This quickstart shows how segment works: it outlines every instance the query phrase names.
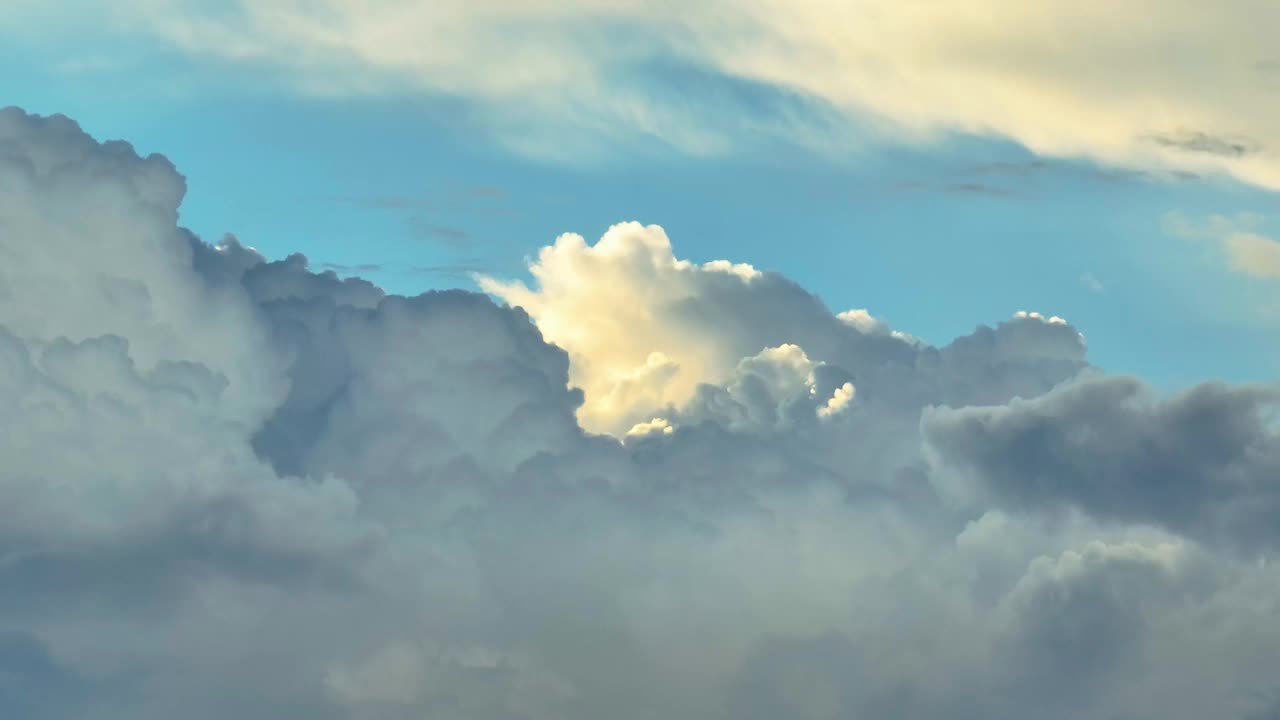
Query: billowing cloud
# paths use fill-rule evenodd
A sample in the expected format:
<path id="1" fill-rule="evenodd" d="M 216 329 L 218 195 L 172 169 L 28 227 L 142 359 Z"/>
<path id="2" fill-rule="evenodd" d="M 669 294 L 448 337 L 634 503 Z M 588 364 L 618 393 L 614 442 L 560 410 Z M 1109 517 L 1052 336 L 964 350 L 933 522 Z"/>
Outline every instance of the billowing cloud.
<path id="1" fill-rule="evenodd" d="M 399 298 L 363 280 L 313 272 L 302 255 L 270 261 L 231 237 L 211 246 L 176 226 L 183 181 L 162 157 L 139 158 L 124 144 L 98 144 L 65 118 L 39 118 L 10 109 L 0 119 L 0 617 L 0 715 L 39 718 L 396 718 L 493 719 L 790 718 L 1261 717 L 1274 709 L 1280 628 L 1274 555 L 1275 388 L 1205 384 L 1162 399 L 1139 382 L 1089 368 L 1082 334 L 1056 316 L 1024 311 L 937 348 L 890 329 L 864 310 L 834 314 L 794 282 L 738 264 L 680 262 L 659 227 L 620 224 L 595 245 L 566 235 L 533 263 L 534 287 L 485 281 L 509 306 L 460 289 Z"/>
<path id="2" fill-rule="evenodd" d="M 917 410 L 927 403 L 999 402 L 1015 395 L 1041 393 L 1084 367 L 1084 338 L 1060 318 L 1022 311 L 996 328 L 981 328 L 941 349 L 930 347 L 874 318 L 865 309 L 834 314 L 816 297 L 782 276 L 722 260 L 699 265 L 677 258 L 663 228 L 631 222 L 612 226 L 594 246 L 576 234 L 565 234 L 540 252 L 529 268 L 536 285 L 478 277 L 482 289 L 528 312 L 546 338 L 570 353 L 570 383 L 583 389 L 586 399 L 578 415 L 584 429 L 621 435 L 634 425 L 683 407 L 707 386 L 727 385 L 735 374 L 751 371 L 739 364 L 764 352 L 755 366 L 775 364 L 803 367 L 798 376 L 806 376 L 811 360 L 831 366 L 822 372 L 844 372 L 856 388 L 866 384 L 872 397 Z M 824 401 L 832 397 L 838 385 L 822 389 Z"/>
<path id="3" fill-rule="evenodd" d="M 716 0 L 696 6 L 648 0 L 557 0 L 533 3 L 492 0 L 319 0 L 236 0 L 213 7 L 193 0 L 133 0 L 115 5 L 93 28 L 150 36 L 190 56 L 230 61 L 241 67 L 267 68 L 290 88 L 313 95 L 429 93 L 472 100 L 477 117 L 522 151 L 574 158 L 628 134 L 654 138 L 692 153 L 720 153 L 762 134 L 833 148 L 880 136 L 924 142 L 951 131 L 1005 137 L 1044 155 L 1081 157 L 1142 169 L 1228 173 L 1246 182 L 1280 189 L 1280 94 L 1275 93 L 1277 60 L 1269 28 L 1280 24 L 1280 7 L 1246 0 L 1207 4 L 1184 0 L 1138 0 L 1127 3 L 1032 0 L 1014 5 L 983 0 L 924 5 L 883 0 L 834 5 L 824 0 Z M 14 28 L 57 22 L 36 14 L 35 0 L 23 0 L 0 19 Z"/>
<path id="4" fill-rule="evenodd" d="M 14 108 L 0 109 L 0 178 L 6 191 L 0 199 L 7 261 L 0 267 L 0 310 L 9 333 L 41 346 L 59 338 L 74 342 L 110 334 L 128 341 L 130 355 L 144 373 L 180 362 L 197 361 L 223 389 L 215 400 L 225 418 L 250 423 L 260 420 L 285 391 L 283 360 L 259 349 L 268 342 L 267 330 L 241 293 L 228 293 L 199 281 L 192 267 L 192 249 L 175 223 L 186 182 L 163 156 L 136 157 L 127 142 L 97 144 L 65 117 L 33 118 Z M 185 332 L 192 325 L 205 328 L 204 332 Z"/>
<path id="5" fill-rule="evenodd" d="M 565 234 L 543 250 L 529 269 L 538 284 L 532 291 L 522 283 L 505 283 L 481 276 L 481 288 L 530 313 L 546 338 L 569 351 L 572 361 L 570 381 L 585 390 L 587 401 L 580 414 L 584 428 L 615 433 L 649 418 L 666 405 L 687 403 L 700 383 L 723 381 L 742 358 L 764 350 L 769 343 L 756 345 L 749 328 L 722 324 L 723 308 L 736 295 L 758 296 L 762 305 L 775 297 L 792 305 L 811 305 L 813 314 L 823 314 L 815 299 L 780 278 L 763 275 L 750 266 L 719 261 L 699 266 L 673 256 L 670 240 L 661 227 L 627 223 L 613 226 L 595 245 L 588 245 L 580 235 Z"/>

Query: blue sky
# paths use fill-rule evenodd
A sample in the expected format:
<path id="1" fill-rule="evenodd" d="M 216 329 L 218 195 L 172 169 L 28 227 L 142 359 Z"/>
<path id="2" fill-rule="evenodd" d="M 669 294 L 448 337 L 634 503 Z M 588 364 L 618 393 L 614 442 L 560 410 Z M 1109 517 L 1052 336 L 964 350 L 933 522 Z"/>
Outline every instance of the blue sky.
<path id="1" fill-rule="evenodd" d="M 921 141 L 868 132 L 856 115 L 837 115 L 820 99 L 709 72 L 688 62 L 651 62 L 629 69 L 644 95 L 662 103 L 709 97 L 706 124 L 730 114 L 760 123 L 785 115 L 830 134 L 858 138 L 854 152 L 772 134 L 706 151 L 627 132 L 600 137 L 587 149 L 564 154 L 528 152 L 494 129 L 491 107 L 463 94 L 402 90 L 329 97 L 291 90 L 289 77 L 248 64 L 184 53 L 156 42 L 115 39 L 73 51 L 57 34 L 27 33 L 0 52 L 12 72 L 2 101 L 38 113 L 66 113 L 99 139 L 126 138 L 144 153 L 166 154 L 189 179 L 181 220 L 210 242 L 229 232 L 273 258 L 301 251 L 315 264 L 370 277 L 391 291 L 411 294 L 436 287 L 471 286 L 470 270 L 520 278 L 527 258 L 564 231 L 595 238 L 614 222 L 637 220 L 666 227 L 678 256 L 698 261 L 724 258 L 784 274 L 823 298 L 834 311 L 863 306 L 895 326 L 938 344 L 1023 308 L 1066 317 L 1087 335 L 1093 361 L 1112 370 L 1137 373 L 1167 387 L 1210 376 L 1237 381 L 1273 379 L 1280 359 L 1274 308 L 1280 281 L 1232 273 L 1211 242 L 1171 236 L 1164 218 L 1172 212 L 1199 223 L 1214 215 L 1257 214 L 1264 236 L 1277 203 L 1274 191 L 1218 173 L 1158 172 L 1064 154 L 1036 154 L 1012 139 L 946 130 Z"/>

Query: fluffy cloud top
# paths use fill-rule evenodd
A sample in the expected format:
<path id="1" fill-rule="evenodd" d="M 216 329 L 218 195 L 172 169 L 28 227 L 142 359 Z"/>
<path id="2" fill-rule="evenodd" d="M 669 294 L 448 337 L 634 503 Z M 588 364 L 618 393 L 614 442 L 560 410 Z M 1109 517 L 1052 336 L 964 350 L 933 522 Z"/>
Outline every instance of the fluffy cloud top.
<path id="1" fill-rule="evenodd" d="M 529 312 L 546 338 L 571 353 L 570 381 L 585 391 L 587 400 L 580 414 L 583 426 L 593 431 L 618 433 L 670 406 L 688 402 L 700 384 L 723 382 L 742 358 L 782 343 L 756 339 L 763 335 L 781 339 L 778 328 L 761 334 L 741 321 L 726 325 L 722 306 L 733 302 L 734 296 L 750 296 L 762 305 L 775 299 L 793 305 L 812 305 L 811 314 L 822 313 L 816 301 L 780 277 L 763 275 L 748 265 L 717 261 L 698 266 L 673 256 L 670 240 L 661 228 L 632 222 L 615 225 L 593 246 L 578 235 L 566 234 L 541 251 L 529 270 L 539 285 L 533 291 L 521 283 L 506 283 L 480 276 L 481 288 Z M 806 364 L 809 359 L 791 354 L 797 363 Z"/>
<path id="2" fill-rule="evenodd" d="M 1280 662 L 1280 572 L 1275 567 L 1276 388 L 1206 384 L 1160 399 L 1138 381 L 1090 369 L 1081 333 L 1060 318 L 1025 312 L 936 348 L 891 330 L 862 310 L 835 315 L 793 282 L 740 265 L 678 261 L 660 228 L 620 224 L 595 245 L 564 235 L 532 265 L 535 287 L 484 281 L 509 306 L 463 290 L 391 297 L 366 281 L 310 271 L 302 255 L 271 262 L 231 238 L 210 246 L 175 225 L 183 180 L 161 157 L 139 158 L 123 143 L 96 143 L 65 118 L 40 118 L 12 109 L 0 112 L 0 642 L 0 715 L 27 718 L 575 719 L 580 718 L 903 718 L 1268 717 L 1280 710 L 1273 668 Z"/>
<path id="3" fill-rule="evenodd" d="M 859 309 L 833 315 L 818 298 L 782 276 L 722 260 L 699 265 L 675 257 L 669 239 L 661 228 L 632 222 L 612 226 L 594 246 L 576 234 L 565 234 L 543 249 L 529 267 L 536 286 L 479 276 L 482 289 L 528 312 L 546 338 L 570 353 L 570 383 L 583 389 L 586 401 L 577 415 L 585 429 L 622 436 L 634 424 L 675 413 L 692 400 L 752 369 L 741 365 L 749 357 L 757 370 L 772 365 L 792 367 L 795 378 L 808 378 L 812 359 L 832 366 L 822 372 L 845 372 L 856 388 L 866 381 L 876 396 L 917 409 L 928 402 L 996 402 L 1018 394 L 1040 393 L 1084 367 L 1084 338 L 1060 318 L 1021 311 L 995 329 L 982 328 L 940 350 L 923 344 Z M 824 403 L 842 385 L 821 388 Z M 770 371 L 775 392 L 784 371 Z"/>
<path id="4" fill-rule="evenodd" d="M 693 6 L 656 0 L 435 0 L 234 0 L 214 6 L 192 0 L 132 0 L 114 5 L 92 28 L 144 34 L 197 58 L 214 58 L 277 71 L 291 88 L 318 95 L 429 92 L 474 100 L 485 119 L 509 142 L 532 153 L 554 153 L 557 145 L 580 155 L 584 135 L 609 141 L 621 133 L 640 133 L 694 153 L 722 153 L 745 137 L 764 133 L 831 148 L 874 133 L 919 141 L 952 131 L 1007 137 L 1041 154 L 1084 157 L 1135 168 L 1225 173 L 1271 189 L 1279 188 L 1280 65 L 1270 29 L 1280 24 L 1280 7 L 1254 1 L 1134 0 L 1128 3 L 966 0 L 927 4 L 882 0 L 837 4 L 821 0 L 714 0 Z M 689 93 L 687 85 L 671 84 L 673 67 L 692 77 L 754 87 L 773 102 L 734 104 L 739 91 Z M 14 27 L 57 24 L 32 0 L 20 0 L 0 19 Z"/>

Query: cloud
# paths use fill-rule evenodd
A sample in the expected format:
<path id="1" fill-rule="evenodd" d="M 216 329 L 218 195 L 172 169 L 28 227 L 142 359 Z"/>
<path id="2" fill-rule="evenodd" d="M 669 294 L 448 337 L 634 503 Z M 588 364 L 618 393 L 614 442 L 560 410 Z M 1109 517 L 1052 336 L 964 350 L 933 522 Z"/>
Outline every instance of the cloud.
<path id="1" fill-rule="evenodd" d="M 594 245 L 563 235 L 532 264 L 533 286 L 485 281 L 507 304 L 461 289 L 400 298 L 365 280 L 315 272 L 301 254 L 271 261 L 229 236 L 212 246 L 176 226 L 182 179 L 164 160 L 90 138 L 67 119 L 0 113 L 0 281 L 0 642 L 0 714 L 41 718 L 384 718 L 794 718 L 1257 717 L 1274 695 L 1280 633 L 1272 479 L 1278 477 L 1274 387 L 1203 384 L 1161 399 L 1140 382 L 1090 368 L 1081 332 L 1056 315 L 1025 311 L 937 347 L 905 335 L 863 309 L 834 314 L 794 282 L 738 263 L 679 261 L 660 227 L 621 224 Z"/>
<path id="2" fill-rule="evenodd" d="M 471 232 L 463 228 L 432 220 L 424 213 L 447 211 L 451 213 L 466 212 L 492 214 L 504 212 L 504 208 L 479 206 L 474 202 L 502 200 L 506 195 L 506 190 L 495 186 L 476 186 L 451 189 L 447 191 L 416 195 L 394 194 L 366 196 L 352 195 L 322 197 L 325 202 L 337 203 L 366 210 L 387 211 L 400 215 L 409 236 L 415 239 L 436 243 L 452 249 L 461 249 L 473 244 L 474 238 Z"/>
<path id="3" fill-rule="evenodd" d="M 1256 231 L 1257 226 L 1263 223 L 1264 218 L 1256 214 L 1245 213 L 1230 217 L 1215 214 L 1202 223 L 1195 223 L 1176 211 L 1164 216 L 1164 224 L 1167 232 L 1178 237 L 1210 241 L 1219 245 L 1225 257 L 1227 266 L 1234 272 L 1261 279 L 1280 279 L 1280 242 Z"/>
<path id="4" fill-rule="evenodd" d="M 717 310 L 700 301 L 707 295 L 717 298 L 743 292 L 793 295 L 795 302 L 814 302 L 800 290 L 783 286 L 778 278 L 765 278 L 749 266 L 716 261 L 700 266 L 675 258 L 665 232 L 660 227 L 628 223 L 615 225 L 592 247 L 580 235 L 566 234 L 541 251 L 529 270 L 540 285 L 532 290 L 521 283 L 504 283 L 483 275 L 478 279 L 483 289 L 530 313 L 547 339 L 565 348 L 573 359 L 570 381 L 583 389 L 589 399 L 579 415 L 586 429 L 622 432 L 669 404 L 686 403 L 701 382 L 723 379 L 742 357 L 761 351 L 772 343 L 751 347 L 750 340 L 731 337 L 737 328 L 714 329 L 718 319 L 705 316 Z M 757 282 L 770 287 L 760 292 L 750 288 Z"/>
<path id="5" fill-rule="evenodd" d="M 62 717 L 84 711 L 85 702 L 90 696 L 91 688 L 84 680 L 62 667 L 51 655 L 44 643 L 28 633 L 8 631 L 0 634 L 0 701 L 9 712 L 19 713 L 23 717 L 37 719 Z"/>
<path id="6" fill-rule="evenodd" d="M 942 188 L 945 192 L 966 195 L 975 195 L 995 197 L 1009 197 L 1013 195 L 1013 191 L 988 185 L 976 183 L 954 183 L 945 186 Z"/>
<path id="7" fill-rule="evenodd" d="M 964 196 L 1000 198 L 1010 198 L 1018 195 L 1014 191 L 993 185 L 975 182 L 934 183 L 916 180 L 912 180 L 896 184 L 895 189 L 905 191 L 932 191 Z"/>
<path id="8" fill-rule="evenodd" d="M 1192 153 L 1202 153 L 1233 158 L 1239 158 L 1261 150 L 1255 142 L 1246 138 L 1228 138 L 1210 135 L 1200 131 L 1183 131 L 1169 135 L 1157 135 L 1152 138 L 1158 145 Z"/>
<path id="9" fill-rule="evenodd" d="M 837 385 L 833 380 L 843 379 L 847 374 L 838 369 L 834 371 L 823 363 L 814 363 L 799 346 L 788 344 L 765 349 L 754 356 L 742 359 L 723 385 L 701 384 L 689 402 L 678 412 L 678 422 L 686 424 L 711 421 L 732 431 L 753 432 L 784 429 L 818 418 L 823 419 L 837 416 L 848 408 L 854 397 L 854 385 L 847 380 Z"/>
<path id="10" fill-rule="evenodd" d="M 22 259 L 0 267 L 0 308 L 9 332 L 33 343 L 47 343 L 61 337 L 74 342 L 109 334 L 128 339 L 131 356 L 144 373 L 167 362 L 197 360 L 209 371 L 226 380 L 227 389 L 216 401 L 232 419 L 249 423 L 259 420 L 284 391 L 283 360 L 256 350 L 267 343 L 267 333 L 245 299 L 201 284 L 191 268 L 192 251 L 176 222 L 178 206 L 185 192 L 185 181 L 165 158 L 157 155 L 137 159 L 127 142 L 96 144 L 65 117 L 33 118 L 14 108 L 0 109 L 0 147 L 5 148 L 0 169 L 7 189 L 2 199 L 10 257 Z M 180 332 L 186 326 L 207 326 L 208 333 Z M 84 313 L 85 307 L 100 307 L 99 314 Z M 21 238 L 41 238 L 20 246 Z"/>
<path id="11" fill-rule="evenodd" d="M 971 470 L 999 503 L 1020 508 L 1052 509 L 1071 505 L 1103 518 L 1157 524 L 1201 539 L 1270 545 L 1275 542 L 1267 517 L 1275 500 L 1274 478 L 1280 469 L 1280 438 L 1273 423 L 1280 400 L 1276 388 L 1204 384 L 1157 402 L 1138 380 L 1122 377 L 1094 377 L 1067 384 L 1037 398 L 1012 402 L 1005 406 L 930 410 L 922 418 L 924 436 L 945 467 Z"/>
<path id="12" fill-rule="evenodd" d="M 418 216 L 412 216 L 407 221 L 411 234 L 415 237 L 441 243 L 450 247 L 463 247 L 470 243 L 472 237 L 470 233 L 463 229 L 447 225 L 432 223 Z"/>
<path id="13" fill-rule="evenodd" d="M 414 266 L 409 269 L 409 273 L 421 275 L 450 277 L 462 282 L 467 281 L 477 274 L 487 272 L 487 268 L 480 264 L 459 264 L 455 265 L 444 264 L 440 265 Z"/>
<path id="14" fill-rule="evenodd" d="M 621 435 L 634 425 L 688 403 L 702 385 L 726 384 L 741 360 L 770 349 L 793 344 L 815 359 L 850 373 L 855 386 L 917 408 L 930 401 L 967 402 L 968 383 L 984 383 L 971 391 L 1008 399 L 981 375 L 995 373 L 1022 392 L 1042 392 L 1084 366 L 1083 337 L 1059 318 L 1023 313 L 996 329 L 982 328 L 942 349 L 926 346 L 905 333 L 894 331 L 862 310 L 833 315 L 818 298 L 781 276 L 719 259 L 699 265 L 674 257 L 670 240 L 661 227 L 630 222 L 612 226 L 594 246 L 575 233 L 561 236 L 529 265 L 536 286 L 479 276 L 481 288 L 529 313 L 547 339 L 565 349 L 571 357 L 570 381 L 586 394 L 578 418 L 587 430 Z M 1036 367 L 1023 378 L 1015 368 L 1027 361 Z"/>
<path id="15" fill-rule="evenodd" d="M 332 202 L 359 208 L 374 210 L 403 210 L 412 208 L 423 203 L 420 199 L 405 195 L 379 195 L 375 196 L 335 196 L 322 198 L 327 202 Z"/>
<path id="16" fill-rule="evenodd" d="M 1280 242 L 1256 233 L 1242 232 L 1233 234 L 1224 239 L 1224 243 L 1233 270 L 1254 277 L 1270 279 L 1280 278 Z"/>
<path id="17" fill-rule="evenodd" d="M 363 272 L 368 273 L 374 273 L 382 271 L 384 265 L 372 263 L 368 263 L 356 265 L 347 265 L 331 263 L 324 263 L 321 265 L 324 269 L 347 274 L 351 274 Z"/>
<path id="18" fill-rule="evenodd" d="M 1176 544 L 1145 545 L 1134 543 L 1112 544 L 1093 542 L 1078 551 L 1067 551 L 1056 557 L 1042 556 L 1033 561 L 1002 602 L 999 613 L 1006 624 L 996 643 L 999 653 L 1009 664 L 1008 691 L 1013 704 L 1038 703 L 1051 715 L 1105 714 L 1115 709 L 1097 706 L 1093 699 L 1126 676 L 1141 672 L 1141 655 L 1153 617 L 1174 607 L 1167 599 L 1172 593 L 1195 593 L 1195 557 Z"/>
<path id="19" fill-rule="evenodd" d="M 567 160 L 616 151 L 625 139 L 648 138 L 697 155 L 729 152 L 737 145 L 782 136 L 800 144 L 841 150 L 876 137 L 926 143 L 953 132 L 1006 137 L 1041 155 L 1086 158 L 1131 169 L 1228 174 L 1247 183 L 1280 189 L 1276 126 L 1280 105 L 1268 68 L 1273 61 L 1270 36 L 1260 30 L 1280 23 L 1279 9 L 1243 0 L 1214 4 L 1144 0 L 1127 4 L 1030 2 L 1012 8 L 986 0 L 925 9 L 887 0 L 836 8 L 824 1 L 722 0 L 700 4 L 697 10 L 641 0 L 558 0 L 533 4 L 451 0 L 425 5 L 408 0 L 231 2 L 216 9 L 189 0 L 135 1 L 114 7 L 94 28 L 148 37 L 192 58 L 229 62 L 232 69 L 269 69 L 254 76 L 312 95 L 427 94 L 467 100 L 473 120 L 523 152 Z M 24 27 L 16 7 L 8 26 Z"/>
<path id="20" fill-rule="evenodd" d="M 839 386 L 835 391 L 826 404 L 818 408 L 817 412 L 820 417 L 831 417 L 837 415 L 845 410 L 854 399 L 855 389 L 851 382 L 846 382 Z"/>
<path id="21" fill-rule="evenodd" d="M 1105 291 L 1105 285 L 1091 272 L 1086 272 L 1080 276 L 1080 283 L 1092 292 L 1097 293 L 1101 293 Z"/>
<path id="22" fill-rule="evenodd" d="M 626 432 L 627 437 L 642 437 L 658 433 L 669 435 L 674 432 L 674 428 L 669 421 L 663 418 L 655 418 L 649 421 L 636 424 Z"/>

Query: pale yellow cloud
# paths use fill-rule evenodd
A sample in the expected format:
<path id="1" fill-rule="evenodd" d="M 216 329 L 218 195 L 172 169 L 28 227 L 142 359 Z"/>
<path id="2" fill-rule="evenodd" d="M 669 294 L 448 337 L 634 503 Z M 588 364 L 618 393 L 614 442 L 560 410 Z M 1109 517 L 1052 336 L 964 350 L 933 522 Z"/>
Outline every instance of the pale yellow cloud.
<path id="1" fill-rule="evenodd" d="M 669 435 L 674 432 L 674 428 L 669 421 L 663 418 L 655 418 L 649 421 L 636 424 L 626 433 L 627 437 L 645 437 L 658 434 Z"/>
<path id="2" fill-rule="evenodd" d="M 1214 215 L 1202 222 L 1194 222 L 1181 213 L 1171 212 L 1164 217 L 1164 225 L 1167 232 L 1174 236 L 1209 242 L 1217 245 L 1225 256 L 1225 262 L 1232 271 L 1257 278 L 1268 279 L 1280 279 L 1280 242 L 1258 231 L 1258 226 L 1264 222 L 1264 217 L 1251 213 L 1244 213 L 1233 216 Z"/>
<path id="3" fill-rule="evenodd" d="M 824 418 L 836 416 L 845 411 L 851 404 L 855 395 L 855 388 L 851 382 L 845 382 L 841 387 L 837 388 L 835 392 L 829 400 L 817 409 L 818 416 Z"/>
<path id="4" fill-rule="evenodd" d="M 624 435 L 638 424 L 651 421 L 662 408 L 687 402 L 700 382 L 716 382 L 728 376 L 740 359 L 713 326 L 681 315 L 681 301 L 704 294 L 709 284 L 749 284 L 760 274 L 749 266 L 721 261 L 698 265 L 674 257 L 669 239 L 661 227 L 630 222 L 612 226 L 594 246 L 577 234 L 565 234 L 541 250 L 529 270 L 537 284 L 532 289 L 520 282 L 507 283 L 483 276 L 477 279 L 483 290 L 527 311 L 547 339 L 568 351 L 571 360 L 570 383 L 584 390 L 585 403 L 578 417 L 587 430 Z"/>
<path id="5" fill-rule="evenodd" d="M 1275 28 L 1280 26 L 1280 2 L 1181 0 L 1081 1 L 914 0 L 709 0 L 697 3 L 634 0 L 241 0 L 236 11 L 214 13 L 195 0 L 135 0 L 113 6 L 116 25 L 152 34 L 191 54 L 265 63 L 282 68 L 300 90 L 323 93 L 436 92 L 479 99 L 495 110 L 487 118 L 507 141 L 530 153 L 555 153 L 547 128 L 558 128 L 562 148 L 577 135 L 641 132 L 695 153 L 730 151 L 743 132 L 765 131 L 834 147 L 853 147 L 871 130 L 907 140 L 925 141 L 949 130 L 1005 137 L 1047 156 L 1080 156 L 1127 167 L 1227 173 L 1249 183 L 1280 190 L 1280 52 L 1275 50 Z M 677 93 L 654 96 L 628 71 L 654 58 L 684 62 L 738 78 L 768 83 L 821 100 L 854 122 L 862 134 L 821 131 L 795 112 L 757 123 L 735 111 L 715 113 L 706 98 Z"/>
<path id="6" fill-rule="evenodd" d="M 870 334 L 888 332 L 890 331 L 883 321 L 873 316 L 865 309 L 851 309 L 837 314 L 838 319 L 861 332 Z"/>
<path id="7" fill-rule="evenodd" d="M 888 326 L 865 311 L 844 312 L 838 319 L 812 297 L 777 275 L 765 275 L 749 265 L 720 260 L 697 264 L 676 257 L 664 229 L 630 222 L 613 225 L 593 246 L 577 234 L 562 234 L 530 263 L 533 286 L 477 275 L 478 284 L 487 292 L 528 312 L 546 339 L 564 349 L 570 358 L 569 383 L 583 390 L 584 402 L 577 415 L 583 429 L 622 438 L 673 433 L 681 422 L 692 424 L 711 417 L 734 429 L 775 430 L 801 418 L 835 419 L 853 405 L 855 393 L 853 382 L 823 383 L 818 376 L 826 371 L 824 359 L 812 358 L 801 345 L 784 338 L 835 339 L 836 333 L 894 336 Z M 800 310 L 787 326 L 770 331 L 764 313 L 783 306 Z"/>
<path id="8" fill-rule="evenodd" d="M 1230 235 L 1223 240 L 1232 269 L 1254 277 L 1275 279 L 1280 277 L 1280 242 L 1260 234 L 1249 232 L 1239 232 Z"/>
<path id="9" fill-rule="evenodd" d="M 1136 0 L 1128 2 L 1034 0 L 1012 3 L 992 0 L 824 2 L 820 0 L 758 0 L 740 5 L 742 24 L 714 31 L 707 22 L 707 55 L 728 73 L 771 81 L 815 94 L 850 110 L 883 120 L 886 127 L 925 137 L 941 129 L 1005 136 L 1047 155 L 1078 155 L 1129 166 L 1227 172 L 1249 182 L 1280 189 L 1279 80 L 1266 61 L 1275 57 L 1273 28 L 1280 25 L 1280 5 L 1236 0 L 1208 4 L 1191 0 Z"/>

